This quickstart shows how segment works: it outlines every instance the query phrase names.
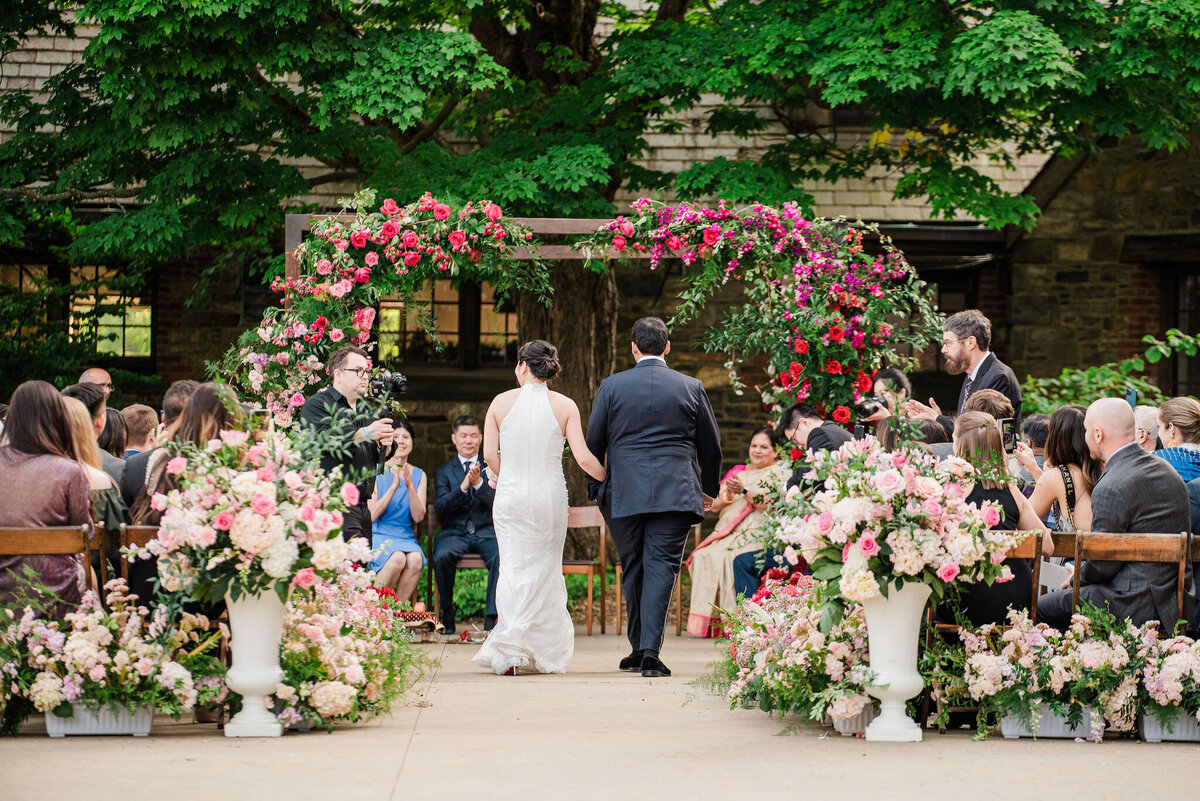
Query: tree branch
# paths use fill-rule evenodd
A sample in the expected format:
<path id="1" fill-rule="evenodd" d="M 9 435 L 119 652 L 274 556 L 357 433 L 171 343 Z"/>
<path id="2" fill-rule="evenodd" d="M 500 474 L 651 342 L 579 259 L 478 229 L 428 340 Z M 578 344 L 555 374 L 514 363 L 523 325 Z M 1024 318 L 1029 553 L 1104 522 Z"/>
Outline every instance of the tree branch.
<path id="1" fill-rule="evenodd" d="M 310 186 L 313 187 L 324 184 L 356 179 L 360 173 L 356 170 L 343 170 L 316 176 L 307 180 Z"/>
<path id="2" fill-rule="evenodd" d="M 55 202 L 65 200 L 81 200 L 136 197 L 143 190 L 139 188 L 128 189 L 84 190 L 69 188 L 58 193 L 48 194 L 41 192 L 35 187 L 14 187 L 10 188 L 0 188 L 0 197 L 19 197 L 28 199 L 38 202 Z"/>
<path id="3" fill-rule="evenodd" d="M 445 122 L 463 98 L 451 96 L 436 116 L 424 125 L 409 139 L 407 143 L 401 146 L 401 154 L 408 154 L 423 142 L 429 139 Z"/>

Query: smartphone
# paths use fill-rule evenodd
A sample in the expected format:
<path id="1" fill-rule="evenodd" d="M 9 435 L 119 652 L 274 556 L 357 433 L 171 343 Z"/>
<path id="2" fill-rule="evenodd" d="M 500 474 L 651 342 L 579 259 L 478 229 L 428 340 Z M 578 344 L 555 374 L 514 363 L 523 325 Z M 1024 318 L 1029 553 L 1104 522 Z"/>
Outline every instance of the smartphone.
<path id="1" fill-rule="evenodd" d="M 865 428 L 863 424 L 860 423 L 855 426 L 853 435 L 855 440 L 860 440 L 864 438 L 865 434 Z"/>
<path id="2" fill-rule="evenodd" d="M 1132 408 L 1136 409 L 1138 398 L 1138 390 L 1131 388 L 1126 392 L 1125 399 Z"/>
<path id="3" fill-rule="evenodd" d="M 1000 427 L 1005 450 L 1010 453 L 1014 452 L 1017 444 L 1018 436 L 1014 418 L 1003 418 L 997 421 Z"/>

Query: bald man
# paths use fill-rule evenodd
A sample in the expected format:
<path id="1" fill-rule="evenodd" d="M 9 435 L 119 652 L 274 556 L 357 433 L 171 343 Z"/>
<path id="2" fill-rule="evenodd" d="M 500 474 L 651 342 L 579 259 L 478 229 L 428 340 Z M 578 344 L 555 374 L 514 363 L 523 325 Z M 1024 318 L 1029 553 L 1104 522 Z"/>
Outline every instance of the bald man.
<path id="1" fill-rule="evenodd" d="M 1092 490 L 1092 530 L 1119 533 L 1162 533 L 1191 531 L 1189 497 L 1185 484 L 1171 465 L 1140 448 L 1135 439 L 1135 415 L 1126 400 L 1108 397 L 1092 403 L 1085 416 L 1085 439 L 1093 457 L 1105 462 L 1104 471 Z M 1187 566 L 1183 615 L 1176 605 L 1178 567 L 1173 564 L 1096 561 L 1085 561 L 1080 568 L 1081 600 L 1099 606 L 1106 606 L 1119 618 L 1130 618 L 1138 626 L 1149 620 L 1159 620 L 1168 632 L 1182 615 L 1191 623 L 1195 607 L 1195 588 L 1190 561 Z M 1050 592 L 1039 601 L 1039 620 L 1060 628 L 1070 625 L 1072 591 L 1068 588 Z"/>
<path id="2" fill-rule="evenodd" d="M 108 372 L 102 368 L 93 367 L 85 370 L 81 375 L 78 383 L 91 383 L 100 386 L 105 392 L 106 399 L 110 396 L 113 390 L 112 378 Z"/>

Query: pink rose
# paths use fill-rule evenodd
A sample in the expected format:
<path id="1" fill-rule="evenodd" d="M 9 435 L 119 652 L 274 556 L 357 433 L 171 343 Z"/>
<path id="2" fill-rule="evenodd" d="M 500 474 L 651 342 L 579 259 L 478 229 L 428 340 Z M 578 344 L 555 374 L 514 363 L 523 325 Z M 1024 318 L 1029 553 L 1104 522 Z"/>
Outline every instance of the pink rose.
<path id="1" fill-rule="evenodd" d="M 345 333 L 340 329 L 333 329 L 329 334 L 329 339 L 333 342 L 338 342 L 344 339 Z"/>
<path id="2" fill-rule="evenodd" d="M 273 500 L 262 494 L 255 494 L 251 502 L 251 509 L 257 514 L 264 516 L 273 515 L 276 511 L 276 506 Z"/>
<path id="3" fill-rule="evenodd" d="M 228 446 L 235 447 L 240 447 L 246 444 L 249 440 L 249 433 L 245 431 L 231 430 L 221 430 L 220 437 L 221 442 Z"/>
<path id="4" fill-rule="evenodd" d="M 999 577 L 996 579 L 996 583 L 1004 583 L 1013 580 L 1014 576 L 1011 569 L 1007 566 L 1004 566 Z"/>
<path id="5" fill-rule="evenodd" d="M 186 458 L 181 456 L 177 456 L 168 461 L 165 469 L 168 474 L 173 475 L 178 475 L 186 469 L 188 463 Z"/>
<path id="6" fill-rule="evenodd" d="M 365 264 L 369 267 L 373 267 L 377 265 L 379 261 L 378 253 L 374 251 L 369 251 L 364 257 Z M 356 279 L 363 283 L 369 279 L 369 272 L 363 268 L 359 268 L 356 272 Z"/>
<path id="7" fill-rule="evenodd" d="M 414 252 L 404 252 L 402 255 L 405 266 L 412 267 L 419 263 L 421 259 L 421 254 Z"/>
<path id="8" fill-rule="evenodd" d="M 981 509 L 983 519 L 986 525 L 991 528 L 1000 523 L 1002 516 L 1000 510 L 993 504 L 985 504 Z"/>
<path id="9" fill-rule="evenodd" d="M 881 548 L 876 539 L 871 536 L 864 536 L 858 540 L 858 546 L 861 554 L 866 557 L 869 558 L 880 552 Z"/>
<path id="10" fill-rule="evenodd" d="M 715 227 L 705 228 L 702 235 L 704 244 L 708 246 L 714 245 L 721 239 L 721 230 Z"/>
<path id="11" fill-rule="evenodd" d="M 617 235 L 619 236 L 615 236 L 612 242 L 614 248 L 618 250 L 623 250 L 626 246 L 626 240 L 624 236 Z"/>
<path id="12" fill-rule="evenodd" d="M 833 514 L 829 511 L 823 511 L 817 518 L 817 524 L 818 528 L 821 532 L 826 533 L 833 528 Z"/>
<path id="13" fill-rule="evenodd" d="M 350 238 L 350 242 L 353 247 L 358 248 L 365 247 L 368 242 L 368 236 L 367 232 L 359 230 L 351 234 Z"/>
<path id="14" fill-rule="evenodd" d="M 397 235 L 399 231 L 398 227 L 394 222 L 388 221 L 382 225 L 379 236 L 385 243 L 389 241 Z"/>
<path id="15" fill-rule="evenodd" d="M 392 198 L 387 198 L 380 207 L 380 213 L 390 216 L 399 213 L 400 209 Z"/>
<path id="16" fill-rule="evenodd" d="M 459 230 L 455 230 L 448 233 L 448 239 L 452 247 L 457 248 L 462 246 L 466 240 L 466 234 Z"/>
<path id="17" fill-rule="evenodd" d="M 299 571 L 293 579 L 292 586 L 298 586 L 304 589 L 308 589 L 317 583 L 318 579 L 317 575 L 312 567 L 308 567 Z"/>
<path id="18" fill-rule="evenodd" d="M 486 209 L 485 214 L 488 219 L 495 222 L 501 219 L 503 215 L 500 207 L 493 203 L 489 203 Z"/>
<path id="19" fill-rule="evenodd" d="M 938 578 L 945 582 L 952 582 L 959 574 L 959 566 L 953 562 L 949 562 L 939 567 L 936 573 Z"/>
<path id="20" fill-rule="evenodd" d="M 678 236 L 672 235 L 666 239 L 666 245 L 670 250 L 675 251 L 682 249 L 683 243 L 681 239 Z"/>
<path id="21" fill-rule="evenodd" d="M 161 493 L 156 493 L 152 496 L 150 504 L 152 509 L 156 511 L 164 511 L 167 507 L 167 496 Z"/>
<path id="22" fill-rule="evenodd" d="M 433 206 L 433 213 L 436 220 L 443 221 L 447 219 L 451 216 L 451 208 L 445 204 L 437 204 Z"/>
<path id="23" fill-rule="evenodd" d="M 299 518 L 305 522 L 312 522 L 315 517 L 315 508 L 309 504 L 306 503 L 301 505 L 299 512 Z"/>
<path id="24" fill-rule="evenodd" d="M 254 466 L 260 466 L 265 462 L 268 452 L 264 446 L 256 444 L 250 448 L 247 454 L 248 461 Z"/>
<path id="25" fill-rule="evenodd" d="M 229 511 L 224 511 L 217 514 L 213 522 L 213 526 L 218 529 L 227 531 L 233 525 L 235 518 L 234 514 Z"/>
<path id="26" fill-rule="evenodd" d="M 348 507 L 358 506 L 360 495 L 359 490 L 355 485 L 349 482 L 344 482 L 340 489 L 340 496 Z"/>
<path id="27" fill-rule="evenodd" d="M 410 249 L 415 248 L 419 242 L 419 237 L 414 231 L 405 231 L 401 238 L 403 246 Z"/>
<path id="28" fill-rule="evenodd" d="M 622 233 L 626 236 L 632 236 L 634 233 L 634 226 L 629 220 L 624 220 L 620 223 L 619 227 Z"/>
<path id="29" fill-rule="evenodd" d="M 331 261 L 327 259 L 321 259 L 316 266 L 316 271 L 322 275 L 329 275 L 333 269 L 333 265 Z"/>
<path id="30" fill-rule="evenodd" d="M 340 298 L 350 293 L 353 288 L 353 284 L 348 280 L 344 279 L 332 285 L 329 289 L 331 295 L 336 298 Z"/>
<path id="31" fill-rule="evenodd" d="M 305 400 L 304 396 L 299 392 L 295 392 L 291 397 L 289 402 L 292 407 L 303 407 Z"/>

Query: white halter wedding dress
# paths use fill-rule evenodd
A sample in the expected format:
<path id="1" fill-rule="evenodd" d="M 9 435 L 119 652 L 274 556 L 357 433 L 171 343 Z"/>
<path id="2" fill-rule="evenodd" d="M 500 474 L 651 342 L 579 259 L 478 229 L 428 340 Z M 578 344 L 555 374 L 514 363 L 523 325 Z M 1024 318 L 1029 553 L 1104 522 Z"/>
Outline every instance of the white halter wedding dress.
<path id="1" fill-rule="evenodd" d="M 500 675 L 512 667 L 543 673 L 564 673 L 573 654 L 574 627 L 567 609 L 567 593 L 561 568 L 568 513 L 568 498 L 562 466 L 564 436 L 549 402 L 548 386 L 528 381 L 521 389 L 518 398 L 500 424 L 501 467 L 493 508 L 493 519 L 499 550 L 500 564 L 496 595 L 498 622 L 472 661 Z"/>

